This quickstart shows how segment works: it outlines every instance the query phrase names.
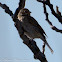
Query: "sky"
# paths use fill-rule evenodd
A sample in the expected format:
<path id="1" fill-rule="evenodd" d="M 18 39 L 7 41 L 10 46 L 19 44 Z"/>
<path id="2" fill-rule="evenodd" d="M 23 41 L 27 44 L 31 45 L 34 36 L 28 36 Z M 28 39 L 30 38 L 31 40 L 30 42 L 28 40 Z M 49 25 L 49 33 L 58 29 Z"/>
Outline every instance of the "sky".
<path id="1" fill-rule="evenodd" d="M 0 62 L 40 62 L 39 60 L 35 60 L 33 56 L 33 54 L 29 48 L 24 44 L 22 39 L 20 38 L 17 30 L 14 25 L 14 23 L 9 15 L 5 13 L 3 9 L 0 7 Z M 49 62 L 62 62 L 62 34 L 54 31 L 50 28 L 49 24 L 45 21 L 45 16 L 43 12 L 43 4 L 38 2 L 35 0 L 26 0 L 26 3 L 25 8 L 27 8 L 32 12 L 31 15 L 32 16 L 35 18 L 45 31 L 48 37 L 47 40 L 49 44 L 54 51 L 53 55 L 48 48 L 46 45 L 45 54 L 48 61 Z M 9 7 L 13 12 L 13 14 L 18 6 L 19 0 L 0 0 L 0 2 L 7 5 L 8 7 L 9 5 Z M 62 29 L 62 26 L 54 16 L 52 15 L 50 10 L 48 6 L 47 5 L 47 10 L 49 14 L 49 18 L 50 20 L 53 24 L 55 26 L 60 29 Z M 61 5 L 62 7 L 62 2 L 61 0 L 57 0 L 53 1 L 55 0 L 51 0 L 51 2 L 54 6 L 55 12 L 56 10 L 56 5 L 59 6 L 59 9 L 62 13 L 61 9 L 62 9 Z M 42 51 L 42 44 L 43 44 L 42 40 L 38 39 L 34 39 L 36 42 L 40 50 Z"/>

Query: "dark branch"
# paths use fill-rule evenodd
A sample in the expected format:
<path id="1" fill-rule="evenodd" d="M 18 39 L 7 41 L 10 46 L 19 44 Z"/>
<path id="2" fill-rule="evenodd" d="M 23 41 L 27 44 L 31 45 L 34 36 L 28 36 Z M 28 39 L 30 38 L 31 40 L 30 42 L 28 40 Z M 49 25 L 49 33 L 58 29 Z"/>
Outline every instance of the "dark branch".
<path id="1" fill-rule="evenodd" d="M 38 2 L 42 2 L 44 4 L 48 5 L 51 10 L 52 14 L 56 17 L 61 24 L 62 24 L 62 16 L 61 16 L 54 11 L 53 6 L 50 2 L 49 0 L 41 1 L 43 0 L 37 0 Z"/>
<path id="2" fill-rule="evenodd" d="M 23 7 L 24 9 L 25 4 L 25 0 L 20 0 L 19 5 L 19 6 L 16 10 L 13 16 L 13 19 L 16 19 L 19 12 Z M 13 21 L 16 22 L 16 20 Z"/>
<path id="3" fill-rule="evenodd" d="M 43 55 L 45 51 L 45 43 L 43 43 L 42 50 Z"/>
<path id="4" fill-rule="evenodd" d="M 14 14 L 12 12 L 6 4 L 4 4 L 0 3 L 0 7 L 2 7 L 5 11 L 7 13 L 11 16 Z"/>
<path id="5" fill-rule="evenodd" d="M 24 7 L 25 5 L 25 1 L 27 0 L 20 0 L 19 5 L 19 9 L 25 8 Z"/>
<path id="6" fill-rule="evenodd" d="M 46 20 L 49 24 L 51 28 L 57 32 L 58 32 L 62 33 L 62 30 L 60 30 L 54 26 L 53 25 L 50 21 L 48 17 L 48 14 L 46 9 L 46 5 L 43 3 L 44 12 L 46 17 Z"/>
<path id="7" fill-rule="evenodd" d="M 57 14 L 61 16 L 61 13 L 58 8 L 60 7 L 56 6 L 56 10 Z"/>

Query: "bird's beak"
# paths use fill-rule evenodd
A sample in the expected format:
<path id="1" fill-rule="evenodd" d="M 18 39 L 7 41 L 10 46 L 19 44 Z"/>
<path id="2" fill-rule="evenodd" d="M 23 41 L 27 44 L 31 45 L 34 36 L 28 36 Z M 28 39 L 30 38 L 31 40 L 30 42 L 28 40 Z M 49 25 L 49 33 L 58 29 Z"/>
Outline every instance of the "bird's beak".
<path id="1" fill-rule="evenodd" d="M 30 12 L 31 14 L 31 11 Z"/>

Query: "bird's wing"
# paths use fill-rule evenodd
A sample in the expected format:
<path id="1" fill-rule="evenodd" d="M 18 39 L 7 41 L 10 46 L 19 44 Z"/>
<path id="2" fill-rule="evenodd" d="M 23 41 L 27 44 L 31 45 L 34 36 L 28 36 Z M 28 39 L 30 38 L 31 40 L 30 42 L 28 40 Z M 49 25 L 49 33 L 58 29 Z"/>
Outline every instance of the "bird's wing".
<path id="1" fill-rule="evenodd" d="M 47 36 L 43 29 L 42 28 L 34 18 L 30 16 L 29 15 L 27 19 L 29 19 L 28 22 L 34 26 L 39 28 L 38 29 L 41 34 L 45 34 Z"/>

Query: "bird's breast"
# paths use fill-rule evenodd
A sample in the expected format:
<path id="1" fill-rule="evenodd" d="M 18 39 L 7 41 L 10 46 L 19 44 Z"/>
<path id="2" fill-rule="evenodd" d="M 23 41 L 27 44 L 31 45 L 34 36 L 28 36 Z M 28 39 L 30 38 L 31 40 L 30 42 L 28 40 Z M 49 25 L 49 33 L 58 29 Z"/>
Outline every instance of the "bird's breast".
<path id="1" fill-rule="evenodd" d="M 31 24 L 27 22 L 23 22 L 22 24 L 25 31 L 26 31 L 25 34 L 26 35 L 31 38 L 33 39 L 34 38 L 39 38 L 41 35 L 38 30 L 37 27 L 36 27 Z"/>

